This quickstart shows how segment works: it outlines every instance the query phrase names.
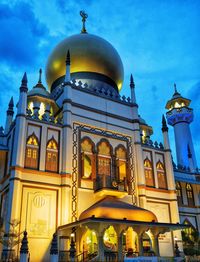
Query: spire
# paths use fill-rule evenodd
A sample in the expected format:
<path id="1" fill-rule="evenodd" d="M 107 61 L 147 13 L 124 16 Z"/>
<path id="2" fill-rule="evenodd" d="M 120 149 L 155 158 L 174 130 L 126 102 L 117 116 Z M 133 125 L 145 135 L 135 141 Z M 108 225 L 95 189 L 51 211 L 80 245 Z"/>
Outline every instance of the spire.
<path id="1" fill-rule="evenodd" d="M 40 67 L 39 73 L 39 77 L 38 84 L 41 84 L 42 82 L 41 78 L 42 76 L 42 69 Z"/>
<path id="2" fill-rule="evenodd" d="M 42 83 L 42 70 L 40 67 L 39 71 L 39 75 L 38 82 L 34 87 L 35 88 L 41 88 L 45 89 L 45 88 Z"/>
<path id="3" fill-rule="evenodd" d="M 20 254 L 28 254 L 28 242 L 26 229 L 23 234 L 24 234 L 23 238 L 21 244 L 22 242 L 20 250 Z"/>
<path id="4" fill-rule="evenodd" d="M 131 102 L 136 104 L 135 88 L 135 85 L 134 80 L 132 74 L 131 74 L 130 78 L 130 82 L 131 96 Z"/>
<path id="5" fill-rule="evenodd" d="M 70 65 L 70 53 L 68 49 L 66 59 L 66 65 Z"/>
<path id="6" fill-rule="evenodd" d="M 135 86 L 134 80 L 132 75 L 131 73 L 130 80 L 130 87 L 132 88 L 136 87 Z"/>
<path id="7" fill-rule="evenodd" d="M 192 155 L 189 144 L 187 146 L 188 154 L 188 158 L 192 158 Z"/>
<path id="8" fill-rule="evenodd" d="M 66 71 L 64 83 L 69 83 L 71 79 L 70 74 L 70 52 L 68 49 L 66 57 Z"/>
<path id="9" fill-rule="evenodd" d="M 57 233 L 55 233 L 54 232 L 53 237 L 51 244 L 50 253 L 51 255 L 56 254 L 54 255 L 58 254 L 58 248 L 57 237 Z"/>
<path id="10" fill-rule="evenodd" d="M 166 120 L 164 115 L 162 115 L 162 132 L 168 132 L 168 129 Z"/>
<path id="11" fill-rule="evenodd" d="M 176 96 L 180 96 L 180 94 L 177 90 L 177 87 L 175 82 L 174 85 L 174 93 L 173 97 Z"/>
<path id="12" fill-rule="evenodd" d="M 85 25 L 86 20 L 88 17 L 89 16 L 85 13 L 86 12 L 82 10 L 81 12 L 80 10 L 80 15 L 82 18 L 82 24 L 83 22 L 81 33 L 87 33 Z"/>
<path id="13" fill-rule="evenodd" d="M 20 92 L 27 92 L 28 91 L 27 82 L 28 84 L 27 76 L 26 72 L 25 72 L 22 79 L 21 83 Z"/>
<path id="14" fill-rule="evenodd" d="M 9 109 L 13 109 L 14 105 L 13 96 L 12 96 L 9 103 Z"/>
<path id="15" fill-rule="evenodd" d="M 22 79 L 22 83 L 23 85 L 27 85 L 28 79 L 27 81 L 27 76 L 26 72 L 25 72 Z"/>

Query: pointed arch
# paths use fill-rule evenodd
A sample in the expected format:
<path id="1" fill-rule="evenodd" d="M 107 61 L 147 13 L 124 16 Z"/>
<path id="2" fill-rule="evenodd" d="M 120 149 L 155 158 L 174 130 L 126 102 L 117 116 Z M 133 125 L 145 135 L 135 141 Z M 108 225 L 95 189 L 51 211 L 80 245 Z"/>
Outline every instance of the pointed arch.
<path id="1" fill-rule="evenodd" d="M 163 189 L 167 189 L 166 173 L 165 170 L 164 164 L 159 160 L 156 164 L 156 169 L 158 181 L 158 187 Z"/>
<path id="2" fill-rule="evenodd" d="M 153 168 L 152 162 L 150 161 L 148 157 L 146 157 L 144 161 L 144 169 L 146 184 L 147 186 L 154 187 L 155 185 L 154 179 Z"/>
<path id="3" fill-rule="evenodd" d="M 113 150 L 111 145 L 110 145 L 109 141 L 103 138 L 97 144 L 98 162 L 98 175 L 103 176 L 111 176 L 112 157 Z"/>
<path id="4" fill-rule="evenodd" d="M 54 172 L 58 172 L 58 154 L 59 150 L 58 148 L 58 144 L 53 135 L 52 138 L 47 141 L 46 150 L 46 171 Z"/>
<path id="5" fill-rule="evenodd" d="M 176 191 L 178 204 L 179 206 L 183 205 L 182 189 L 181 183 L 177 181 L 176 184 Z"/>
<path id="6" fill-rule="evenodd" d="M 95 178 L 96 170 L 96 159 L 94 151 L 95 151 L 95 145 L 91 138 L 87 137 L 83 137 L 81 141 L 81 177 L 84 179 L 93 179 Z"/>
<path id="7" fill-rule="evenodd" d="M 116 169 L 117 177 L 119 181 L 124 181 L 125 178 L 126 180 L 127 172 L 127 152 L 126 148 L 122 145 L 121 144 L 119 145 L 115 148 L 116 164 Z"/>
<path id="8" fill-rule="evenodd" d="M 27 168 L 38 169 L 39 163 L 39 139 L 37 137 L 34 132 L 29 136 L 28 137 L 26 143 L 25 161 L 24 166 Z"/>
<path id="9" fill-rule="evenodd" d="M 182 230 L 182 235 L 186 234 L 184 235 L 187 236 L 190 240 L 194 241 L 194 236 L 196 232 L 198 236 L 197 230 L 194 226 L 189 220 L 189 219 L 186 218 L 183 222 L 184 226 L 185 225 L 191 226 Z"/>
<path id="10" fill-rule="evenodd" d="M 188 206 L 193 206 L 191 207 L 195 206 L 194 200 L 194 196 L 193 189 L 191 184 L 187 183 L 186 186 L 186 193 L 188 202 Z"/>

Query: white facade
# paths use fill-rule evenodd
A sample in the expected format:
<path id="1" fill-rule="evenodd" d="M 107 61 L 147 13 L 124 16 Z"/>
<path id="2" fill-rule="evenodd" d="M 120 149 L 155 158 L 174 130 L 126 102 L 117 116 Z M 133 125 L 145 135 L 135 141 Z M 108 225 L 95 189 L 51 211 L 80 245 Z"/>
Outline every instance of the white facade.
<path id="1" fill-rule="evenodd" d="M 198 231 L 200 226 L 200 218 L 198 213 L 200 185 L 194 172 L 182 170 L 180 174 L 178 169 L 173 169 L 167 131 L 163 131 L 164 145 L 152 142 L 145 132 L 151 129 L 138 115 L 138 106 L 135 101 L 134 86 L 131 92 L 131 99 L 122 98 L 117 95 L 116 91 L 111 94 L 105 90 L 98 91 L 93 87 L 87 87 L 77 82 L 69 82 L 69 74 L 65 82 L 61 84 L 50 94 L 41 84 L 28 91 L 26 75 L 23 79 L 20 92 L 17 114 L 11 124 L 10 117 L 6 123 L 6 129 L 0 136 L 1 215 L 3 227 L 8 233 L 9 227 L 8 221 L 20 221 L 18 232 L 27 231 L 31 261 L 49 261 L 50 247 L 53 234 L 58 227 L 76 221 L 82 212 L 103 198 L 109 195 L 117 197 L 122 201 L 138 206 L 153 212 L 160 223 L 184 223 L 186 217 Z M 110 182 L 116 182 L 117 186 L 110 184 L 95 191 L 95 182 L 100 171 L 100 157 L 104 157 L 98 152 L 101 141 L 108 143 L 111 151 L 106 157 L 109 162 Z M 94 177 L 84 177 L 84 167 L 82 163 L 84 154 L 81 144 L 85 137 L 93 142 L 93 159 L 95 159 L 95 166 Z M 161 256 L 174 256 L 174 236 L 178 237 L 181 250 L 181 235 L 179 230 L 172 233 L 166 233 L 159 236 L 159 250 Z M 181 185 L 187 183 L 186 176 L 193 180 L 189 181 L 194 191 L 194 206 L 190 207 L 187 202 L 187 197 L 183 188 L 183 204 L 178 209 L 175 180 L 181 181 Z M 116 157 L 116 150 L 120 146 L 126 150 L 126 171 L 120 171 L 118 164 L 121 160 Z M 122 173 L 127 186 L 121 188 L 118 180 Z M 182 134 L 181 126 L 175 130 L 178 137 Z M 56 144 L 48 148 L 48 143 L 52 141 Z M 76 248 L 81 251 L 81 241 Z M 16 244 L 15 248 L 16 254 L 19 249 Z M 178 145 L 179 149 L 178 156 L 182 147 Z M 141 233 L 136 227 L 135 232 Z M 141 133 L 145 134 L 141 140 Z M 33 155 L 28 159 L 29 153 Z M 29 145 L 29 139 L 33 139 Z"/>

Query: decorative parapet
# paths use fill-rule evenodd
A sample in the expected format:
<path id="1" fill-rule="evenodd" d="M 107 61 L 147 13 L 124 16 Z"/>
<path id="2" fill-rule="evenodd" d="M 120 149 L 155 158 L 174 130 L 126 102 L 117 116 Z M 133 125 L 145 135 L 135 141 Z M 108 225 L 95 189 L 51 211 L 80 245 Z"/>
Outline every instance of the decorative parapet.
<path id="1" fill-rule="evenodd" d="M 70 80 L 71 87 L 78 90 L 84 91 L 88 93 L 94 94 L 104 98 L 119 102 L 125 104 L 132 105 L 131 99 L 132 98 L 119 95 L 119 93 L 115 90 L 114 89 L 112 90 L 108 88 L 92 86 L 88 86 L 88 84 L 81 81 L 80 80 L 78 81 L 74 79 L 71 82 Z M 57 87 L 57 88 L 53 90 L 51 94 L 52 98 L 56 100 L 61 94 L 63 92 L 63 88 L 64 84 L 62 84 Z"/>
<path id="2" fill-rule="evenodd" d="M 186 122 L 191 123 L 193 120 L 193 109 L 186 107 L 182 107 L 180 108 L 174 108 L 166 113 L 167 116 L 168 124 L 173 126 L 175 124 L 183 121 Z"/>
<path id="3" fill-rule="evenodd" d="M 153 142 L 152 140 L 146 140 L 143 142 L 142 140 L 142 144 L 146 146 L 151 147 L 155 149 L 163 150 L 164 148 L 163 144 L 160 142 L 159 144 L 157 141 Z"/>
<path id="4" fill-rule="evenodd" d="M 195 171 L 191 171 L 190 167 L 183 166 L 179 164 L 177 166 L 173 161 L 173 167 L 174 171 L 182 172 L 187 173 L 195 174 L 200 176 L 200 169 L 198 168 L 195 169 Z"/>
<path id="5" fill-rule="evenodd" d="M 30 109 L 27 109 L 27 118 L 43 122 L 47 123 L 52 124 L 62 125 L 63 124 L 63 120 L 62 117 L 58 117 L 56 119 L 53 115 L 49 116 L 45 113 L 44 113 L 40 119 L 39 116 L 37 113 L 35 115 Z"/>

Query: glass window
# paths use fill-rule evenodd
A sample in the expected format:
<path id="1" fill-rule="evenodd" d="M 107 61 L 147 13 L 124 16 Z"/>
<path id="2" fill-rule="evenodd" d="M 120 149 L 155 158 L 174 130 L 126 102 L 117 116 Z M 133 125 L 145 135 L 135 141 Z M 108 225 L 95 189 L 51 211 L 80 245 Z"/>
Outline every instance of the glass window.
<path id="1" fill-rule="evenodd" d="M 154 178 L 152 164 L 151 162 L 147 157 L 144 161 L 144 168 L 145 176 L 146 184 L 147 186 L 151 186 L 151 187 L 155 186 L 154 182 Z"/>
<path id="2" fill-rule="evenodd" d="M 119 146 L 116 150 L 116 163 L 118 178 L 120 181 L 124 180 L 126 178 L 127 170 L 127 166 L 126 161 L 127 163 L 127 156 L 126 158 L 127 153 L 125 148 L 123 146 Z"/>
<path id="3" fill-rule="evenodd" d="M 38 165 L 39 151 L 39 144 L 38 139 L 35 135 L 34 132 L 32 135 L 28 137 L 26 146 L 25 163 L 25 167 L 29 168 L 38 169 Z"/>
<path id="4" fill-rule="evenodd" d="M 98 175 L 107 175 L 105 176 L 111 175 L 111 157 L 110 152 L 111 154 L 110 145 L 107 141 L 102 141 L 98 146 Z"/>
<path id="5" fill-rule="evenodd" d="M 182 194 L 182 190 L 180 182 L 176 182 L 176 191 L 177 197 L 178 205 L 182 205 L 183 203 Z"/>
<path id="6" fill-rule="evenodd" d="M 158 187 L 161 188 L 166 189 L 167 187 L 166 179 L 166 175 L 163 163 L 160 161 L 158 161 L 156 165 L 157 174 L 158 180 Z"/>
<path id="7" fill-rule="evenodd" d="M 58 145 L 55 139 L 54 138 L 53 136 L 47 143 L 46 160 L 46 170 L 49 171 L 54 172 L 58 172 Z"/>
<path id="8" fill-rule="evenodd" d="M 186 191 L 188 203 L 188 206 L 194 206 L 195 204 L 194 203 L 194 199 L 193 190 L 191 184 L 186 184 Z"/>
<path id="9" fill-rule="evenodd" d="M 87 179 L 93 179 L 95 176 L 95 157 L 93 152 L 94 150 L 94 146 L 92 142 L 89 138 L 86 138 L 82 140 L 81 145 L 81 158 L 82 162 L 81 169 L 82 178 Z"/>

